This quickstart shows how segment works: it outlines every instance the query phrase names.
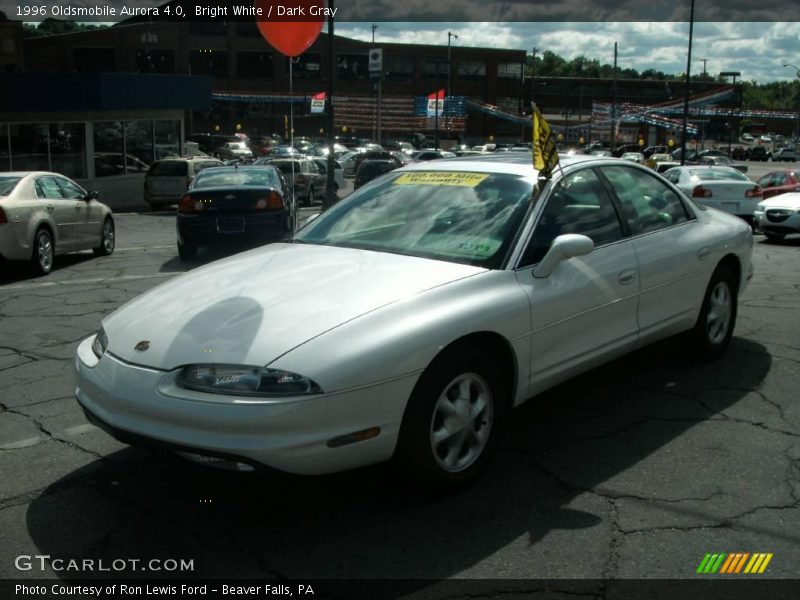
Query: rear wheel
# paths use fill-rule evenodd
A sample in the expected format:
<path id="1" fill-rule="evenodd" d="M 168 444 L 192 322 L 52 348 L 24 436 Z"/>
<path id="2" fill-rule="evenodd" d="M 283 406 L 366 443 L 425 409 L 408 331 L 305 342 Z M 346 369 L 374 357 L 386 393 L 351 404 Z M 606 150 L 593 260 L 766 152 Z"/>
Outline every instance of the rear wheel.
<path id="1" fill-rule="evenodd" d="M 104 222 L 101 234 L 100 246 L 93 248 L 94 254 L 98 256 L 107 256 L 113 254 L 115 247 L 115 230 L 113 221 L 108 217 Z"/>
<path id="2" fill-rule="evenodd" d="M 33 250 L 31 262 L 33 267 L 37 274 L 42 275 L 46 275 L 50 273 L 52 269 L 54 260 L 54 245 L 52 236 L 47 229 L 39 229 L 34 238 Z"/>
<path id="3" fill-rule="evenodd" d="M 472 481 L 485 470 L 495 451 L 498 431 L 503 422 L 508 402 L 508 387 L 500 369 L 492 363 L 491 358 L 472 348 L 462 348 L 448 351 L 433 362 L 422 375 L 411 396 L 404 416 L 394 459 L 395 463 L 407 476 L 428 487 L 440 488 L 451 487 Z"/>
<path id="4" fill-rule="evenodd" d="M 708 286 L 697 322 L 689 337 L 690 346 L 698 358 L 702 360 L 712 360 L 718 358 L 728 347 L 735 325 L 737 313 L 737 279 L 731 268 L 720 264 L 713 274 Z"/>
<path id="5" fill-rule="evenodd" d="M 181 259 L 186 261 L 191 260 L 195 258 L 197 254 L 197 247 L 194 245 L 186 243 L 178 243 L 178 252 Z"/>

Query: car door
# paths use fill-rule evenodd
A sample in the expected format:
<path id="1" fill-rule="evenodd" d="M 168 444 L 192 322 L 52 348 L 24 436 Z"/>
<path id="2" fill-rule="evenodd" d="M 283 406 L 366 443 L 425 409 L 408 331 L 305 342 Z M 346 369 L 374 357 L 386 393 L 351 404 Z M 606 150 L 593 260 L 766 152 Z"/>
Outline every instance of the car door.
<path id="1" fill-rule="evenodd" d="M 546 200 L 536 225 L 517 266 L 518 281 L 530 299 L 532 325 L 529 393 L 535 394 L 581 370 L 588 368 L 635 345 L 637 337 L 637 311 L 639 284 L 637 260 L 617 209 L 600 179 L 592 169 L 586 168 L 568 175 L 554 187 Z M 593 240 L 596 248 L 587 255 L 564 260 L 546 277 L 534 277 L 534 271 L 557 236 L 568 233 L 584 234 Z"/>
<path id="2" fill-rule="evenodd" d="M 705 292 L 706 286 L 718 260 L 719 249 L 712 247 L 691 207 L 666 182 L 647 171 L 631 166 L 604 166 L 601 173 L 619 204 L 632 234 L 631 242 L 637 256 L 640 276 L 640 293 L 638 313 L 639 337 L 644 342 L 691 328 L 694 323 Z"/>
<path id="3" fill-rule="evenodd" d="M 100 245 L 102 209 L 98 202 L 91 200 L 86 200 L 86 191 L 73 182 L 62 177 L 55 177 L 57 182 L 65 198 L 75 201 L 75 213 L 76 217 L 75 228 L 75 241 L 77 246 L 84 248 L 93 248 Z"/>
<path id="4" fill-rule="evenodd" d="M 56 227 L 56 238 L 55 243 L 57 252 L 71 250 L 77 248 L 77 230 L 76 223 L 79 217 L 78 204 L 75 200 L 65 198 L 54 176 L 39 176 L 34 185 L 37 197 L 45 202 L 45 209 L 50 215 Z"/>

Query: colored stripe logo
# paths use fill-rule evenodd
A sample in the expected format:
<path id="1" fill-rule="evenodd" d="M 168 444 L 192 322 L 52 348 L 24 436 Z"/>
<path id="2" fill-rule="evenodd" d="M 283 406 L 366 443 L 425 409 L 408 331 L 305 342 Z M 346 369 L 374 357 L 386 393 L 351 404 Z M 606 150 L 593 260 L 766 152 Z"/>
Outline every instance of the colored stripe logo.
<path id="1" fill-rule="evenodd" d="M 696 573 L 701 574 L 762 574 L 766 569 L 773 556 L 773 553 L 757 553 L 738 552 L 734 553 L 707 553 L 698 567 Z"/>

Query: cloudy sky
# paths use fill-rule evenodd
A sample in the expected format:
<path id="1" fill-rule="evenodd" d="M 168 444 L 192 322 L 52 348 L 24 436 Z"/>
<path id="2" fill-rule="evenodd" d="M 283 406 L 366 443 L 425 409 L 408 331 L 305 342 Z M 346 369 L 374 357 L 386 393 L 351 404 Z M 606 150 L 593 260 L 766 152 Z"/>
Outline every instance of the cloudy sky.
<path id="1" fill-rule="evenodd" d="M 412 23 L 377 23 L 376 41 L 421 43 L 447 45 L 447 30 L 459 34 L 459 39 L 452 42 L 457 45 L 526 49 L 530 52 L 534 46 L 542 51 L 550 50 L 568 59 L 581 55 L 611 64 L 613 60 L 613 43 L 619 43 L 619 67 L 641 70 L 651 68 L 674 74 L 685 72 L 688 40 L 688 23 L 672 22 L 649 23 L 637 22 L 608 23 L 604 22 L 576 23 L 510 23 L 496 22 Z M 724 71 L 741 71 L 743 80 L 755 80 L 761 83 L 778 80 L 790 80 L 796 76 L 794 70 L 781 67 L 786 63 L 800 64 L 800 22 L 776 23 L 695 23 L 692 73 L 702 72 L 703 64 L 700 58 L 707 58 L 707 72 L 714 74 Z M 372 35 L 370 23 L 337 23 L 335 33 L 369 41 Z"/>

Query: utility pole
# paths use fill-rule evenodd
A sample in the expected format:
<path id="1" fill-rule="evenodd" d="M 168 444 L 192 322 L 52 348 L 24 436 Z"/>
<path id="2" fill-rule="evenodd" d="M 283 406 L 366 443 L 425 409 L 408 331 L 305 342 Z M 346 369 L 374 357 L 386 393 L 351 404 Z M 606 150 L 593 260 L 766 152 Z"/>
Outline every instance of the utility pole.
<path id="1" fill-rule="evenodd" d="M 532 102 L 536 102 L 536 61 L 536 55 L 538 48 L 534 47 L 532 50 L 532 79 L 531 96 Z"/>
<path id="2" fill-rule="evenodd" d="M 377 25 L 373 23 L 371 27 L 372 33 L 372 42 L 374 45 L 375 39 L 375 32 L 378 27 Z"/>
<path id="3" fill-rule="evenodd" d="M 681 153 L 681 166 L 685 165 L 686 161 L 686 141 L 688 129 L 688 116 L 690 92 L 691 54 L 692 56 L 693 30 L 694 16 L 695 0 L 691 0 L 690 11 L 690 21 L 686 76 L 682 128 Z"/>
<path id="4" fill-rule="evenodd" d="M 618 43 L 614 42 L 614 49 L 613 74 L 613 99 L 611 131 L 611 148 L 612 154 L 616 149 L 616 144 L 618 101 L 617 72 L 618 48 Z"/>
<path id="5" fill-rule="evenodd" d="M 326 124 L 327 134 L 327 143 L 329 150 L 327 160 L 327 170 L 326 193 L 323 202 L 323 210 L 330 208 L 339 199 L 335 187 L 335 174 L 334 167 L 335 163 L 334 150 L 334 81 L 336 70 L 334 35 L 334 0 L 328 0 L 328 6 L 331 10 L 328 19 L 327 39 L 328 69 L 327 101 L 328 105 Z"/>

